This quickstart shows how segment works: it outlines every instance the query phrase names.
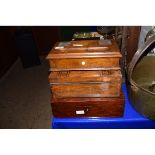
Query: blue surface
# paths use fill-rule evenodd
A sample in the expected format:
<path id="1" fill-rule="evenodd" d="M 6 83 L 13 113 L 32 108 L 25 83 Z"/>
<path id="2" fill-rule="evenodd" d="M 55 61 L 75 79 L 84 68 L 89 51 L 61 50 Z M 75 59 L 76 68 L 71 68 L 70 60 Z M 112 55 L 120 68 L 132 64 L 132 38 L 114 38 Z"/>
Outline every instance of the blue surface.
<path id="1" fill-rule="evenodd" d="M 124 116 L 120 118 L 54 118 L 53 116 L 52 124 L 52 128 L 57 129 L 155 129 L 155 121 L 153 121 L 143 117 L 143 116 L 136 112 L 130 104 L 128 98 L 127 94 L 127 90 L 125 84 L 123 84 L 122 87 L 125 98 L 125 107 Z"/>

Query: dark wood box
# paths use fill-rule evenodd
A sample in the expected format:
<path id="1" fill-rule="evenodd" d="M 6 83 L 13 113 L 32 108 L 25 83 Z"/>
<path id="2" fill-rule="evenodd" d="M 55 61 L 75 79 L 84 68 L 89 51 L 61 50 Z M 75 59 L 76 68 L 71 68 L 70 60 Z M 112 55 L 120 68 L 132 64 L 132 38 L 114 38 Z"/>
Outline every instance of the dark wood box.
<path id="1" fill-rule="evenodd" d="M 82 40 L 78 41 L 61 42 L 57 43 L 48 54 L 47 58 L 49 62 L 51 72 L 49 76 L 50 87 L 52 94 L 52 109 L 54 117 L 119 117 L 123 116 L 124 106 L 124 98 L 121 92 L 122 75 L 121 74 L 119 62 L 121 55 L 118 47 L 115 40 Z"/>
<path id="2" fill-rule="evenodd" d="M 60 99 L 52 98 L 52 103 L 51 101 L 52 109 L 54 117 L 62 118 L 65 117 L 121 117 L 123 116 L 124 108 L 124 97 L 122 93 L 121 92 L 121 96 L 116 98 L 117 97 L 113 98 L 62 98 Z"/>

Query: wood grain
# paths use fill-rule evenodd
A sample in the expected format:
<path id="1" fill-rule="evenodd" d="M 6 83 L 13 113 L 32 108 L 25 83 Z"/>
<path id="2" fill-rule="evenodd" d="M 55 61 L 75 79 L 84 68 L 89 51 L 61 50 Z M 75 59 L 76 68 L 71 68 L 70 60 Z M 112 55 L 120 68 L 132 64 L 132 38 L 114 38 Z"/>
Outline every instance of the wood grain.
<path id="1" fill-rule="evenodd" d="M 48 58 L 50 67 L 54 70 L 74 69 L 81 68 L 79 69 L 96 68 L 102 68 L 115 67 L 119 67 L 119 60 L 121 56 L 120 52 L 115 41 L 113 40 L 108 40 L 112 42 L 111 43 L 110 45 L 99 45 L 99 40 L 86 40 L 82 41 L 72 41 L 69 43 L 74 44 L 80 44 L 84 45 L 82 47 L 74 46 L 64 46 L 64 48 L 60 49 L 56 49 L 57 45 L 58 47 L 58 42 L 49 53 L 47 57 Z"/>
<path id="2" fill-rule="evenodd" d="M 99 40 L 84 40 L 82 41 L 72 41 L 68 42 L 72 44 L 71 45 L 62 47 L 64 48 L 58 49 L 57 49 L 59 42 L 57 42 L 53 48 L 52 48 L 47 57 L 47 59 L 57 59 L 70 58 L 93 57 L 121 57 L 120 51 L 115 41 L 113 40 L 108 40 L 111 41 L 111 44 L 100 45 L 99 42 Z M 83 45 L 81 46 L 72 46 L 77 44 L 79 45 Z"/>
<path id="3" fill-rule="evenodd" d="M 117 97 L 120 95 L 121 83 L 122 78 L 120 70 L 111 70 L 105 71 L 107 70 L 103 70 L 99 71 L 68 71 L 52 72 L 49 76 L 49 78 L 51 90 L 53 93 L 53 97 L 57 98 L 68 97 Z"/>
<path id="4" fill-rule="evenodd" d="M 89 68 L 88 69 L 92 68 L 96 69 L 99 68 L 103 68 L 118 67 L 119 65 L 119 58 L 79 58 L 75 59 L 69 58 L 71 59 L 59 59 L 49 60 L 49 64 L 53 71 L 56 70 L 61 70 L 70 69 L 74 70 L 75 69 L 80 68 L 80 70 Z"/>
<path id="5" fill-rule="evenodd" d="M 50 86 L 52 94 L 52 105 L 53 113 L 55 117 L 120 117 L 123 115 L 124 103 L 124 99 L 121 90 L 122 75 L 121 75 L 119 62 L 121 55 L 116 43 L 114 40 L 111 40 L 111 44 L 105 45 L 99 44 L 98 40 L 86 40 L 82 41 L 71 41 L 69 46 L 65 47 L 61 49 L 56 48 L 59 43 L 54 46 L 47 57 L 51 70 L 49 77 Z M 83 44 L 83 46 L 73 46 L 73 44 Z"/>
<path id="6" fill-rule="evenodd" d="M 121 92 L 121 96 L 116 98 L 66 98 L 58 99 L 52 98 L 51 104 L 54 117 L 94 117 L 121 117 L 123 116 L 124 106 L 124 97 L 122 93 Z M 76 113 L 80 111 L 84 112 L 82 113 L 84 114 L 78 114 Z"/>
<path id="7" fill-rule="evenodd" d="M 80 83 L 60 84 L 54 84 L 49 86 L 51 86 L 51 90 L 54 98 L 72 97 L 119 97 L 120 95 L 120 84 L 119 84 L 116 82 L 106 83 L 106 82 L 104 83 Z"/>
<path id="8" fill-rule="evenodd" d="M 53 71 L 50 73 L 48 78 L 50 83 L 55 83 L 72 82 L 112 82 L 114 81 L 118 83 L 119 84 L 121 84 L 122 76 L 121 71 L 119 70 L 88 70 L 84 71 Z"/>

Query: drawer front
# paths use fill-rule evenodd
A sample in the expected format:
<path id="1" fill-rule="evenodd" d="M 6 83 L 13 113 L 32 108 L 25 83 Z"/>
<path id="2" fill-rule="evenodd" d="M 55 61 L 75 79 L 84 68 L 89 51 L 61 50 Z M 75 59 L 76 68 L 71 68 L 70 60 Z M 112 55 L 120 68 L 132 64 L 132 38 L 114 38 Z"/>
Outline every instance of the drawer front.
<path id="1" fill-rule="evenodd" d="M 82 58 L 84 59 L 80 58 L 82 59 L 52 59 L 54 60 L 50 59 L 49 61 L 50 67 L 53 71 L 58 70 L 67 70 L 65 69 L 72 70 L 76 70 L 89 69 L 91 70 L 99 68 L 111 68 L 113 67 L 118 68 L 119 66 L 119 58 L 94 58 L 86 59 Z"/>
<path id="2" fill-rule="evenodd" d="M 73 83 L 53 84 L 51 86 L 51 90 L 54 98 L 74 97 L 118 97 L 120 96 L 121 84 L 119 83 L 108 83 L 110 82 L 100 83 L 101 82 L 87 83 L 84 82 L 80 83 Z"/>
<path id="3" fill-rule="evenodd" d="M 110 101 L 104 101 L 96 102 L 98 101 L 88 102 L 73 102 L 75 101 L 69 102 L 52 102 L 52 107 L 53 115 L 56 117 L 121 117 L 123 116 L 124 108 L 124 99 L 118 99 L 120 98 Z"/>
<path id="4" fill-rule="evenodd" d="M 90 71 L 54 71 L 50 73 L 49 77 L 49 81 L 50 83 L 54 83 L 73 82 L 112 82 L 114 81 L 118 83 L 121 83 L 122 79 L 122 76 L 120 70 L 102 70 L 94 71 L 88 70 Z"/>

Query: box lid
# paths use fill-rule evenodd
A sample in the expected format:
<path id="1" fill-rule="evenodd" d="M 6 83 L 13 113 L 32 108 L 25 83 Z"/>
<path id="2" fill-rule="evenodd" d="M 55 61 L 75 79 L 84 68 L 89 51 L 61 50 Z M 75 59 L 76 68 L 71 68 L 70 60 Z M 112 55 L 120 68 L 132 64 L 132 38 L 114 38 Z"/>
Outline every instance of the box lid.
<path id="1" fill-rule="evenodd" d="M 56 43 L 55 45 L 49 53 L 47 57 L 47 59 L 56 59 L 73 58 L 90 58 L 107 57 L 121 57 L 121 54 L 116 42 L 114 41 L 116 40 L 106 40 L 100 39 L 102 40 L 80 40 L 76 41 L 60 42 Z"/>

